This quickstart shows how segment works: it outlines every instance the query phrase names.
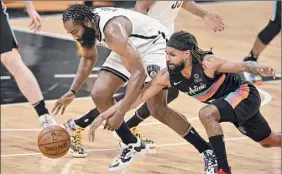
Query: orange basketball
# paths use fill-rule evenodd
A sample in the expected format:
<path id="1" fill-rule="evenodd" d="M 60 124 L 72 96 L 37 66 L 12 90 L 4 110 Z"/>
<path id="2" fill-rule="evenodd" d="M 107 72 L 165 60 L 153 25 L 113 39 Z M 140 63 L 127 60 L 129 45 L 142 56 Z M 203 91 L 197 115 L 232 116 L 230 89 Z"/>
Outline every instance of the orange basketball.
<path id="1" fill-rule="evenodd" d="M 49 126 L 41 131 L 38 137 L 38 146 L 42 154 L 47 157 L 52 159 L 59 158 L 65 155 L 68 151 L 70 147 L 70 137 L 67 131 L 61 127 L 59 126 Z"/>

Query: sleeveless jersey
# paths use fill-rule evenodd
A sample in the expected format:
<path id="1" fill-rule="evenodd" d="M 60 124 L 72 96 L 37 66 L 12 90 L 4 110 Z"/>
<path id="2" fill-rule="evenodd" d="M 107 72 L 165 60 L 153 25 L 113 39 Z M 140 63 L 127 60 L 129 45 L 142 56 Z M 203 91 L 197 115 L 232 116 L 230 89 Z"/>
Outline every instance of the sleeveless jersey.
<path id="1" fill-rule="evenodd" d="M 174 32 L 174 22 L 181 8 L 183 1 L 179 1 L 179 0 L 177 1 L 158 1 L 154 2 L 154 3 L 149 10 L 147 15 L 153 18 L 158 20 L 162 24 L 166 26 L 169 30 L 170 34 Z"/>
<path id="2" fill-rule="evenodd" d="M 214 78 L 210 78 L 204 74 L 203 67 L 202 69 L 202 64 L 197 63 L 193 63 L 192 66 L 192 71 L 191 75 L 189 79 L 185 78 L 180 72 L 178 73 L 174 73 L 170 72 L 170 82 L 172 87 L 174 87 L 192 97 L 202 102 L 206 103 L 210 101 L 210 100 L 217 99 L 223 97 L 231 92 L 232 92 L 239 88 L 240 86 L 246 82 L 242 80 L 242 79 L 239 74 L 233 73 L 224 73 L 216 75 L 215 76 Z"/>
<path id="3" fill-rule="evenodd" d="M 102 8 L 96 8 L 93 12 L 100 16 L 100 19 L 98 23 L 100 32 L 100 38 L 97 38 L 98 42 L 97 44 L 108 48 L 107 44 L 105 41 L 105 36 L 104 31 L 106 27 L 109 22 L 117 17 L 122 16 L 126 17 L 127 18 L 131 21 L 132 25 L 132 33 L 129 38 L 130 40 L 137 49 L 141 55 L 146 53 L 147 49 L 151 47 L 153 42 L 159 39 L 164 39 L 161 33 L 164 29 L 164 26 L 158 21 L 146 15 L 139 13 L 135 11 L 119 8 L 108 7 L 104 7 Z"/>

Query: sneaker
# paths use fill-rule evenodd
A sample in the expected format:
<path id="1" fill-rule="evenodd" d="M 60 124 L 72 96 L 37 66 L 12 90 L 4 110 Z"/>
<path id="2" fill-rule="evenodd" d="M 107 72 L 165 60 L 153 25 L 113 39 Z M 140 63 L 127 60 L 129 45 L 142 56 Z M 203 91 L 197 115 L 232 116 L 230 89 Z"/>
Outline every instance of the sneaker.
<path id="1" fill-rule="evenodd" d="M 41 115 L 39 118 L 41 128 L 43 129 L 49 126 L 56 125 L 56 122 L 51 115 L 47 114 L 43 114 L 45 115 Z"/>
<path id="2" fill-rule="evenodd" d="M 74 123 L 73 119 L 71 119 L 62 125 L 65 129 L 70 134 L 71 142 L 69 153 L 74 157 L 78 158 L 82 158 L 87 157 L 87 154 L 82 147 L 82 133 L 84 129 L 78 126 Z"/>
<path id="3" fill-rule="evenodd" d="M 202 158 L 203 157 L 205 164 L 205 174 L 217 174 L 217 162 L 216 157 L 212 150 L 207 150 L 202 153 L 201 154 Z"/>
<path id="4" fill-rule="evenodd" d="M 137 137 L 138 137 L 151 149 L 155 148 L 156 147 L 156 143 L 154 141 L 147 138 L 139 132 L 141 131 L 136 128 L 138 127 L 134 127 L 130 129 L 134 136 L 135 135 Z"/>
<path id="5" fill-rule="evenodd" d="M 141 156 L 146 154 L 149 150 L 149 147 L 143 142 L 142 142 L 140 138 L 136 137 L 137 138 L 137 142 L 135 143 L 131 143 L 127 145 L 126 145 L 123 143 L 121 143 L 122 152 L 120 156 L 109 168 L 109 170 L 110 172 L 115 171 L 122 170 L 129 167 L 137 158 Z"/>

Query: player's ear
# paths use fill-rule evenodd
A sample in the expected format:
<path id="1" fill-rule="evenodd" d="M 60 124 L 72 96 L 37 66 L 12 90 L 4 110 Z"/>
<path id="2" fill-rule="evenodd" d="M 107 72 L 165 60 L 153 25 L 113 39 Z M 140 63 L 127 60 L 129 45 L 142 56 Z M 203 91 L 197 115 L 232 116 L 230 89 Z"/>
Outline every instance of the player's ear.
<path id="1" fill-rule="evenodd" d="M 92 25 L 91 21 L 87 20 L 89 21 L 86 21 L 82 24 L 85 24 L 83 25 L 89 28 L 93 27 L 92 26 Z"/>
<path id="2" fill-rule="evenodd" d="M 190 57 L 191 53 L 191 52 L 192 51 L 189 50 L 185 51 L 185 57 L 186 59 Z"/>

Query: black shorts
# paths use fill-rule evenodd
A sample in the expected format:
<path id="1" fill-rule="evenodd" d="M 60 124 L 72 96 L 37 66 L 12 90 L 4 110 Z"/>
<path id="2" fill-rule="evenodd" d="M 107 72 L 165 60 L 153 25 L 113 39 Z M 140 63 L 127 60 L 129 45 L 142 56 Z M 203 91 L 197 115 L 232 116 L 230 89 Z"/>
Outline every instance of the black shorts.
<path id="1" fill-rule="evenodd" d="M 261 102 L 260 96 L 258 90 L 251 84 L 247 83 L 247 84 L 242 85 L 235 91 L 230 93 L 224 97 L 210 102 L 217 107 L 220 113 L 221 118 L 218 122 L 230 122 L 234 124 L 238 128 L 240 132 L 254 140 L 254 141 L 259 142 L 265 139 L 271 134 L 271 130 L 267 122 L 261 114 L 259 109 Z"/>
<path id="2" fill-rule="evenodd" d="M 2 5 L 0 10 L 1 25 L 0 23 L 1 31 L 0 39 L 1 41 L 0 48 L 0 52 L 1 54 L 4 53 L 11 51 L 14 48 L 18 48 L 18 44 L 15 37 L 14 33 L 9 23 L 9 16 L 6 12 L 6 10 L 2 8 Z"/>

